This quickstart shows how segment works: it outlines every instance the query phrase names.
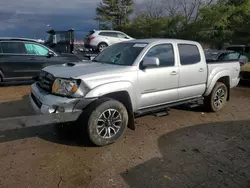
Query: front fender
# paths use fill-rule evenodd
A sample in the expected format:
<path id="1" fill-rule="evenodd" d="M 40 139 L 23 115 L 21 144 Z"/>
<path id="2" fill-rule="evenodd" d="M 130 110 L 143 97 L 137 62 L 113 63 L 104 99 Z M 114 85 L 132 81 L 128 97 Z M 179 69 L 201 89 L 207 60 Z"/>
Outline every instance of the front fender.
<path id="1" fill-rule="evenodd" d="M 135 90 L 131 82 L 125 81 L 121 81 L 117 82 L 113 82 L 104 84 L 96 87 L 91 90 L 86 94 L 85 98 L 99 98 L 105 95 L 117 92 L 126 91 L 128 92 L 132 105 L 133 110 L 134 109 L 137 109 L 137 100 Z"/>
<path id="2" fill-rule="evenodd" d="M 230 83 L 231 81 L 230 76 L 230 72 L 229 70 L 225 70 L 214 74 L 213 71 L 209 76 L 207 86 L 207 88 L 205 92 L 204 96 L 208 96 L 212 91 L 217 81 L 221 78 L 227 76 L 229 76 Z"/>

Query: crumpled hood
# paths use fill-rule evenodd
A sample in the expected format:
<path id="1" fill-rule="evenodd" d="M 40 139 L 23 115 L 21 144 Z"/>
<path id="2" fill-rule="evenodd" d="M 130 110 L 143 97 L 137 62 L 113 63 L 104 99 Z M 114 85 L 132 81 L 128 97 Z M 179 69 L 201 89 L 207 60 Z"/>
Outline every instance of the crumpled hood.
<path id="1" fill-rule="evenodd" d="M 95 74 L 100 75 L 104 74 L 104 75 L 122 72 L 126 71 L 131 70 L 131 66 L 124 66 L 108 64 L 92 62 L 90 61 L 85 61 L 87 62 L 68 63 L 60 65 L 54 65 L 46 67 L 43 70 L 52 74 L 56 77 L 67 78 L 78 78 L 85 77 L 85 75 Z"/>

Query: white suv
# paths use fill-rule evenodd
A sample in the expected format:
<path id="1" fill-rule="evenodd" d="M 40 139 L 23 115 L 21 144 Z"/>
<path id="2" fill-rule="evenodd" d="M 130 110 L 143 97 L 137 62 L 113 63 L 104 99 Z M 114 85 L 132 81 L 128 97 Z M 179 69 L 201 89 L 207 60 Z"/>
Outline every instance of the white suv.
<path id="1" fill-rule="evenodd" d="M 134 40 L 135 39 L 131 37 L 124 33 L 119 31 L 109 30 L 92 30 L 87 36 L 85 40 L 85 47 L 87 48 L 91 48 L 100 52 L 104 50 L 107 47 L 116 43 L 117 43 L 130 40 Z"/>

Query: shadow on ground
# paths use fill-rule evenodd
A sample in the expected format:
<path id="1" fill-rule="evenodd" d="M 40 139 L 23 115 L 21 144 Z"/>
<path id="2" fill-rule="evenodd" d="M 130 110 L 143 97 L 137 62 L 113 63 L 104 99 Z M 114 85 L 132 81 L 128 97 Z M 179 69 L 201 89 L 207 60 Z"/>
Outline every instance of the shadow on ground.
<path id="1" fill-rule="evenodd" d="M 30 127 L 26 128 L 16 129 L 4 131 L 0 131 L 0 143 L 18 140 L 27 138 L 38 137 L 42 139 L 47 141 L 64 145 L 75 146 L 82 146 L 89 147 L 93 146 L 87 136 L 86 131 L 83 132 L 75 123 L 66 123 L 64 124 L 54 124 L 38 126 Z"/>
<path id="2" fill-rule="evenodd" d="M 246 121 L 241 121 L 214 123 L 199 125 L 180 129 L 161 136 L 158 140 L 158 145 L 162 158 L 153 158 L 146 162 L 124 172 L 121 175 L 129 186 L 132 188 L 140 188 L 144 187 L 155 188 L 171 188 L 198 187 L 196 188 L 204 187 L 208 188 L 213 187 L 221 187 L 244 188 L 250 187 L 250 120 Z"/>
<path id="3" fill-rule="evenodd" d="M 31 80 L 29 81 L 14 81 L 8 82 L 0 83 L 0 87 L 9 86 L 17 86 L 30 85 L 35 82 Z"/>
<path id="4" fill-rule="evenodd" d="M 34 113 L 30 105 L 29 99 L 28 95 L 26 95 L 20 100 L 19 100 L 4 102 L 0 103 L 0 118 L 4 118 L 15 117 L 24 116 L 33 115 Z"/>

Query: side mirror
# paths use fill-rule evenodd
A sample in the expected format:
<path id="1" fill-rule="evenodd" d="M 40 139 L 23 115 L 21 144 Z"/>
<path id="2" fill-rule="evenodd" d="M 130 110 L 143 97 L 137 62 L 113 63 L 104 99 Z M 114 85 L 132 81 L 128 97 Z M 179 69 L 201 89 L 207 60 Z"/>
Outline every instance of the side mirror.
<path id="1" fill-rule="evenodd" d="M 47 58 L 48 57 L 49 58 L 54 56 L 54 53 L 52 52 L 48 52 Z"/>
<path id="2" fill-rule="evenodd" d="M 125 39 L 130 39 L 130 37 L 126 36 L 125 35 Z"/>
<path id="3" fill-rule="evenodd" d="M 240 65 L 242 66 L 248 63 L 248 61 L 249 61 L 247 56 L 241 55 L 239 59 Z"/>
<path id="4" fill-rule="evenodd" d="M 143 59 L 142 66 L 145 67 L 158 67 L 160 64 L 160 62 L 158 58 L 156 57 L 147 57 Z"/>

